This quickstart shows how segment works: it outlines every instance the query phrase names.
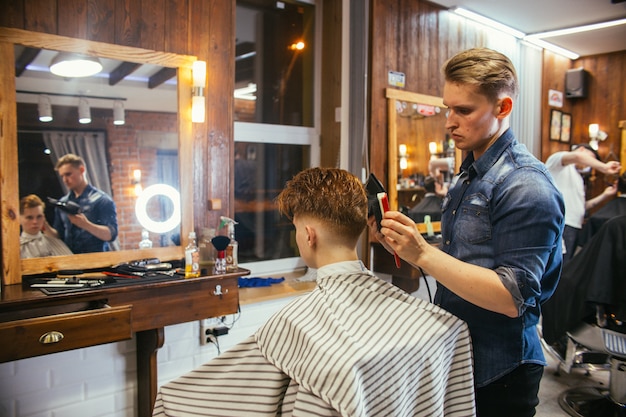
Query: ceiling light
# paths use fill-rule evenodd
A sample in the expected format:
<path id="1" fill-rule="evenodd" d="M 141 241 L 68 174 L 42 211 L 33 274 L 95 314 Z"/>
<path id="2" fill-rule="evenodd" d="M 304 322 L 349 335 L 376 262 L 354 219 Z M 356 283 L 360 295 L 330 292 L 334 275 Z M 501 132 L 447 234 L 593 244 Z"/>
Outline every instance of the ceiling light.
<path id="1" fill-rule="evenodd" d="M 79 123 L 84 124 L 86 124 L 91 123 L 91 119 L 90 108 L 88 102 L 86 98 L 83 97 L 79 99 L 78 113 L 79 115 Z"/>
<path id="2" fill-rule="evenodd" d="M 572 60 L 578 59 L 579 55 L 569 50 L 562 48 L 538 38 L 533 38 L 528 36 L 524 38 L 524 41 L 536 46 L 553 52 L 564 56 Z"/>
<path id="3" fill-rule="evenodd" d="M 485 25 L 513 36 L 520 39 L 524 37 L 525 33 L 522 32 L 496 21 L 485 17 L 479 14 L 475 13 L 463 8 L 458 7 L 453 9 L 453 12 L 462 16 L 468 18 L 477 22 Z"/>
<path id="4" fill-rule="evenodd" d="M 567 35 L 589 31 L 602 29 L 626 24 L 626 18 L 618 20 L 600 23 L 581 26 L 564 29 L 557 30 L 545 32 L 536 33 L 527 35 L 524 39 L 544 38 L 555 37 Z"/>
<path id="5" fill-rule="evenodd" d="M 71 53 L 61 52 L 54 57 L 50 65 L 50 70 L 53 74 L 64 77 L 84 77 L 93 75 L 99 73 L 103 68 L 98 58 L 89 56 L 75 54 Z"/>
<path id="6" fill-rule="evenodd" d="M 38 108 L 39 116 L 39 120 L 42 122 L 49 122 L 53 120 L 51 104 L 50 96 L 43 94 L 39 96 Z"/>
<path id="7" fill-rule="evenodd" d="M 125 123 L 125 112 L 123 103 L 119 100 L 115 100 L 113 106 L 113 114 L 114 118 L 113 123 L 115 125 L 124 125 Z"/>

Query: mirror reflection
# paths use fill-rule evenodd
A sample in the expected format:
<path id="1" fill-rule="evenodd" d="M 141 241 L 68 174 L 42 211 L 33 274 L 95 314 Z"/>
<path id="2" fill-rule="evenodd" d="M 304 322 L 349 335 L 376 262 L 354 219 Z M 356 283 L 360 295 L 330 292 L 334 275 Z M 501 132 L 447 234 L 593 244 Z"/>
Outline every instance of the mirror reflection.
<path id="1" fill-rule="evenodd" d="M 436 180 L 436 192 L 441 195 L 445 195 L 449 181 L 453 175 L 456 167 L 460 166 L 461 154 L 455 147 L 446 132 L 446 109 L 442 99 L 438 97 L 389 88 L 385 92 L 388 100 L 387 112 L 388 116 L 388 190 L 390 205 L 395 209 L 400 209 L 407 212 L 425 196 L 424 180 L 429 176 Z"/>
<path id="2" fill-rule="evenodd" d="M 103 249 L 114 250 L 139 249 L 140 242 L 145 239 L 145 233 L 135 214 L 135 204 L 140 191 L 151 185 L 161 183 L 179 189 L 178 166 L 178 134 L 176 80 L 176 69 L 100 58 L 102 70 L 91 77 L 61 77 L 50 73 L 49 67 L 58 52 L 16 46 L 16 93 L 18 124 L 18 152 L 19 198 L 34 194 L 45 203 L 44 223 L 51 227 L 62 224 L 69 228 L 80 225 L 104 240 Z M 80 156 L 84 161 L 84 173 L 79 167 L 76 174 L 84 205 L 83 209 L 90 224 L 78 214 L 71 221 L 47 200 L 51 198 L 62 202 L 81 199 L 72 191 L 76 186 L 70 173 L 55 168 L 59 158 L 69 153 Z M 99 216 L 92 216 L 95 198 L 99 193 L 82 195 L 84 188 L 81 177 L 87 185 L 112 198 L 117 226 L 115 234 L 110 225 L 98 230 L 97 226 L 105 224 Z M 180 240 L 180 226 L 164 233 L 147 232 L 154 247 L 178 245 Z M 172 215 L 172 203 L 166 199 L 158 199 L 149 206 L 150 218 L 156 222 L 167 220 Z M 58 235 L 70 246 L 86 248 L 77 232 L 74 236 L 65 229 Z M 98 251 L 93 247 L 88 251 Z"/>

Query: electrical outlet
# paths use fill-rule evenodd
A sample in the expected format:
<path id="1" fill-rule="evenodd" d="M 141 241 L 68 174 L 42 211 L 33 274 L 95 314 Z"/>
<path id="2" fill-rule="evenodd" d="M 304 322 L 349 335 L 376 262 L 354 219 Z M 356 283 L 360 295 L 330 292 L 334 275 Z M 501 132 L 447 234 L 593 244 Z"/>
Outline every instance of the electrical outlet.
<path id="1" fill-rule="evenodd" d="M 229 329 L 223 325 L 221 318 L 207 318 L 209 319 L 200 320 L 200 345 L 205 345 L 211 342 L 211 337 L 215 343 L 217 337 L 228 334 Z"/>

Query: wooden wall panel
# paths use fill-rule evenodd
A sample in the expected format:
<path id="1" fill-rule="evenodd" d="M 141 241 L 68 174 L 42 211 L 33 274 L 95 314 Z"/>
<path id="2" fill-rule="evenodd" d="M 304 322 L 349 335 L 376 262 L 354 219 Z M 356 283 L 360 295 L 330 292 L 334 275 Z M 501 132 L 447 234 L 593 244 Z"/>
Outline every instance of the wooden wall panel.
<path id="1" fill-rule="evenodd" d="M 180 53 L 189 54 L 189 29 L 190 23 L 187 17 L 190 13 L 189 8 L 189 0 L 167 0 L 165 8 L 165 22 L 164 33 L 166 33 L 164 45 L 164 50 L 168 52 L 179 51 L 186 51 Z"/>
<path id="2" fill-rule="evenodd" d="M 141 2 L 134 0 L 116 0 L 114 12 L 114 44 L 124 45 L 129 46 L 140 47 L 141 32 L 142 28 L 141 13 Z"/>
<path id="3" fill-rule="evenodd" d="M 87 0 L 65 0 L 63 3 L 63 11 L 56 16 L 57 20 L 58 30 L 56 34 L 70 37 L 93 40 L 88 37 L 87 28 L 87 12 L 88 4 Z"/>
<path id="4" fill-rule="evenodd" d="M 24 25 L 24 3 L 20 1 L 6 1 L 2 3 L 2 7 L 0 15 L 0 26 L 11 27 L 17 27 L 22 28 Z"/>
<path id="5" fill-rule="evenodd" d="M 163 51 L 165 50 L 165 0 L 141 0 L 141 20 L 142 26 L 140 34 L 140 43 L 142 48 Z"/>
<path id="6" fill-rule="evenodd" d="M 115 0 L 88 0 L 87 17 L 87 35 L 90 40 L 114 44 L 115 42 L 115 10 L 116 4 Z"/>
<path id="7" fill-rule="evenodd" d="M 26 1 L 24 0 L 24 27 L 17 27 L 23 29 L 40 32 L 57 34 L 57 0 L 34 0 Z"/>
<path id="8" fill-rule="evenodd" d="M 620 120 L 626 119 L 626 51 L 585 57 L 572 61 L 549 52 L 544 52 L 542 97 L 547 97 L 549 88 L 565 92 L 565 74 L 568 69 L 582 67 L 589 72 L 588 96 L 584 98 L 572 99 L 564 99 L 564 105 L 560 110 L 572 114 L 571 144 L 588 142 L 588 124 L 593 123 L 598 123 L 603 131 L 608 132 L 608 139 L 600 143 L 598 152 L 603 160 L 618 159 L 621 142 L 620 130 L 618 125 Z M 567 150 L 570 145 L 549 140 L 550 107 L 545 99 L 542 105 L 542 153 L 541 158 L 544 162 L 552 153 L 561 150 Z M 608 179 L 598 173 L 593 181 L 589 197 L 594 196 L 602 192 Z"/>
<path id="9" fill-rule="evenodd" d="M 388 71 L 399 71 L 406 75 L 406 84 L 403 90 L 440 97 L 442 93 L 444 80 L 441 74 L 441 67 L 450 56 L 464 49 L 484 45 L 486 37 L 485 33 L 465 24 L 463 19 L 458 19 L 452 14 L 433 4 L 423 0 L 414 1 L 390 0 L 372 0 L 371 68 L 370 74 L 371 100 L 370 131 L 370 168 L 383 182 L 387 183 L 387 109 L 384 91 L 388 86 Z M 414 145 L 408 137 L 404 142 L 410 147 Z M 425 168 L 421 168 L 421 173 L 425 173 Z M 446 134 L 442 130 L 441 137 Z"/>

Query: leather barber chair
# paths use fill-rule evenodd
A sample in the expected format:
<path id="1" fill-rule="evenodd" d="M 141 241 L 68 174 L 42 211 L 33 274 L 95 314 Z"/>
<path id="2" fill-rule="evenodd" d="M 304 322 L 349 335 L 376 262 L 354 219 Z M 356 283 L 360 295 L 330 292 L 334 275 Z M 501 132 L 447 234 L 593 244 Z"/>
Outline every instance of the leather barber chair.
<path id="1" fill-rule="evenodd" d="M 591 369 L 610 369 L 609 387 L 579 387 L 570 389 L 562 393 L 559 398 L 560 407 L 572 417 L 626 417 L 626 215 L 608 220 L 591 239 L 564 267 L 558 287 L 552 297 L 542 307 L 542 336 L 546 344 L 552 347 L 566 343 L 566 350 L 559 349 L 560 369 L 568 373 L 573 367 Z"/>

